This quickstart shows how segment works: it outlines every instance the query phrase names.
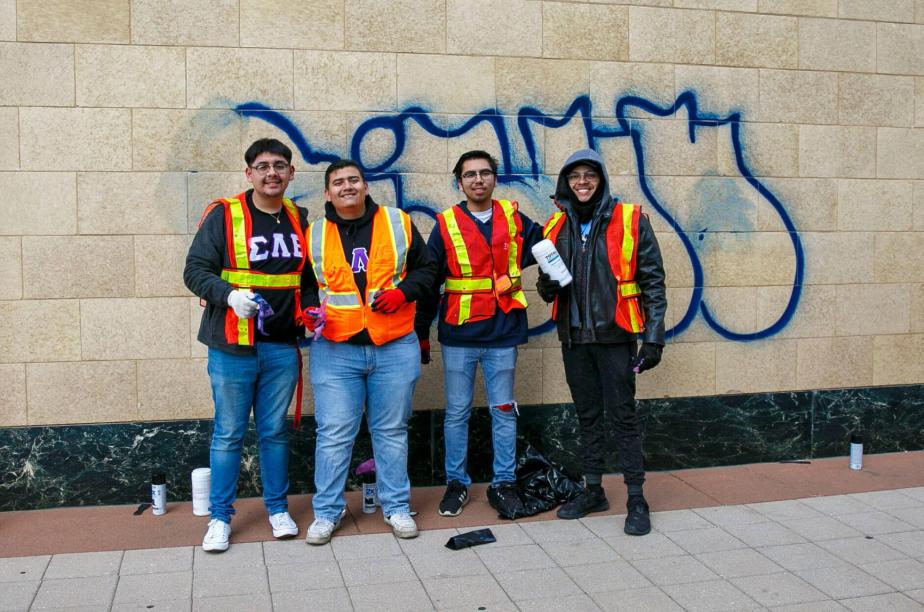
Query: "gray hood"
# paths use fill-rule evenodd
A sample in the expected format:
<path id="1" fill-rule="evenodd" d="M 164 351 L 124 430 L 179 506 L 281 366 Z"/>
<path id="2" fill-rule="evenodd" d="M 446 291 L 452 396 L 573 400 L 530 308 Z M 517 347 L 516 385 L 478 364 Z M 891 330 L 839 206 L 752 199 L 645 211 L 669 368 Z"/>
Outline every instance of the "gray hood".
<path id="1" fill-rule="evenodd" d="M 597 203 L 595 214 L 602 208 L 607 208 L 612 200 L 609 190 L 609 176 L 603 158 L 595 151 L 591 149 L 581 149 L 572 154 L 566 161 L 559 174 L 555 192 L 555 197 L 559 204 L 564 205 L 569 212 L 575 213 L 573 200 L 574 196 L 566 177 L 574 167 L 580 164 L 586 164 L 597 168 L 603 179 L 598 188 L 603 195 Z M 605 204 L 601 208 L 600 204 Z"/>

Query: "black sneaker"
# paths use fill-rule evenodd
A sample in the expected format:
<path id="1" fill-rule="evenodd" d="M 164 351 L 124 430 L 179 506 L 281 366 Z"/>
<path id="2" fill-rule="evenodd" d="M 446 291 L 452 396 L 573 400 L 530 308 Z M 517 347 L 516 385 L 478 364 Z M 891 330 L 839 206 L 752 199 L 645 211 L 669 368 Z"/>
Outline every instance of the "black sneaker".
<path id="1" fill-rule="evenodd" d="M 459 480 L 454 480 L 449 483 L 439 506 L 439 514 L 442 516 L 458 516 L 462 511 L 463 506 L 467 503 L 469 498 L 467 488 Z"/>
<path id="2" fill-rule="evenodd" d="M 602 488 L 598 493 L 586 488 L 577 497 L 564 505 L 558 510 L 557 515 L 560 518 L 569 520 L 582 518 L 590 513 L 605 511 L 609 509 L 609 505 Z"/>
<path id="3" fill-rule="evenodd" d="M 487 498 L 491 507 L 497 510 L 500 517 L 512 520 L 527 515 L 525 507 L 515 484 L 511 483 L 500 483 L 497 485 L 492 485 L 487 488 Z"/>
<path id="4" fill-rule="evenodd" d="M 625 522 L 624 531 L 627 535 L 640 536 L 645 535 L 649 533 L 651 529 L 650 522 L 649 507 L 643 495 L 633 495 L 628 498 L 627 505 L 628 514 Z"/>

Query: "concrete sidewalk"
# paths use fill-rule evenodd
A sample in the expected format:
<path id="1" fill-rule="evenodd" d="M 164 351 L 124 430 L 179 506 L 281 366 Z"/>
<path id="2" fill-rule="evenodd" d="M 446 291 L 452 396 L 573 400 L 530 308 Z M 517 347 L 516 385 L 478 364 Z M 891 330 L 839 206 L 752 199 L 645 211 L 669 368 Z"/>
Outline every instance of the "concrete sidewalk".
<path id="1" fill-rule="evenodd" d="M 208 555 L 192 542 L 180 546 L 154 541 L 146 548 L 22 556 L 10 557 L 5 543 L 29 517 L 40 524 L 61 510 L 0 514 L 0 610 L 399 610 L 856 610 L 924 610 L 924 485 L 886 489 L 895 478 L 924 480 L 921 452 L 868 457 L 865 471 L 851 474 L 840 460 L 816 461 L 809 465 L 770 464 L 672 473 L 712 472 L 712 479 L 699 474 L 703 489 L 744 495 L 749 490 L 779 490 L 787 472 L 825 492 L 845 473 L 846 482 L 863 482 L 869 491 L 792 499 L 716 504 L 653 512 L 653 533 L 637 539 L 622 534 L 623 515 L 592 515 L 578 521 L 553 520 L 554 513 L 515 523 L 490 520 L 497 543 L 453 552 L 443 546 L 451 535 L 471 529 L 487 505 L 476 497 L 457 520 L 433 516 L 440 489 L 414 490 L 422 531 L 417 540 L 397 541 L 377 515 L 358 516 L 325 547 L 307 546 L 303 539 L 307 517 L 296 517 L 303 532 L 291 541 L 240 541 L 236 530 L 228 553 Z M 617 479 L 609 478 L 606 486 L 615 512 L 623 503 Z M 78 509 L 105 517 L 106 509 Z M 64 529 L 58 529 L 58 542 L 69 541 Z M 193 521 L 177 511 L 174 522 Z M 203 519 L 195 519 L 200 540 Z M 135 526 L 166 517 L 149 517 Z M 56 534 L 45 532 L 52 544 Z"/>

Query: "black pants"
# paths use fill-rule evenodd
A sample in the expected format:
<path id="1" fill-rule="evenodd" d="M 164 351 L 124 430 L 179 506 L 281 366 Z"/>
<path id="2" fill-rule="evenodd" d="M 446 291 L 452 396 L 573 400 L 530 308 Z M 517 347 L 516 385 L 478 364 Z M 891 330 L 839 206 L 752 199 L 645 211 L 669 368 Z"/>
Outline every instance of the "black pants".
<path id="1" fill-rule="evenodd" d="M 607 431 L 604 416 L 608 412 L 615 425 L 614 435 L 618 454 L 619 467 L 627 485 L 641 485 L 645 481 L 641 436 L 635 400 L 635 375 L 629 366 L 637 351 L 636 343 L 615 344 L 574 344 L 570 347 L 562 345 L 563 361 L 567 380 L 575 406 L 580 426 L 583 455 L 584 475 L 599 475 L 605 472 L 605 454 Z"/>

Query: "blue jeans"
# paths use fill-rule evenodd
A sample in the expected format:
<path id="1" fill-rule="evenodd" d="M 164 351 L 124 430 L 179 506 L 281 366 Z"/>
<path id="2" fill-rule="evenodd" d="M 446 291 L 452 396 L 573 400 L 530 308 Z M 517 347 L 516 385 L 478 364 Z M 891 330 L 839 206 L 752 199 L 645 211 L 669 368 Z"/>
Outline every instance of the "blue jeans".
<path id="1" fill-rule="evenodd" d="M 416 335 L 412 333 L 380 346 L 332 342 L 322 337 L 312 343 L 310 355 L 310 373 L 314 396 L 317 433 L 314 476 L 316 492 L 312 501 L 315 517 L 336 521 L 345 506 L 344 491 L 354 442 L 357 435 L 365 406 L 376 466 L 378 494 L 385 516 L 409 512 L 410 484 L 407 468 L 408 450 L 408 421 L 411 413 L 413 391 L 420 374 L 420 353 Z"/>
<path id="2" fill-rule="evenodd" d="M 288 472 L 288 435 L 285 418 L 297 383 L 298 369 L 295 345 L 257 342 L 255 355 L 229 354 L 213 348 L 208 349 L 208 369 L 215 406 L 215 418 L 210 450 L 211 481 L 210 498 L 211 517 L 229 522 L 234 510 L 232 505 L 236 497 L 242 446 L 252 408 L 258 437 L 260 469 L 264 502 L 270 515 L 287 510 Z"/>
<path id="3" fill-rule="evenodd" d="M 445 451 L 445 468 L 447 481 L 458 480 L 467 487 L 471 485 L 471 479 L 466 471 L 468 443 L 468 424 L 471 412 L 476 366 L 481 363 L 492 420 L 493 464 L 493 475 L 492 484 L 515 481 L 516 418 L 516 406 L 514 398 L 514 378 L 517 355 L 517 347 L 483 348 L 449 346 L 443 345 L 442 350 L 446 404 L 444 423 Z"/>

